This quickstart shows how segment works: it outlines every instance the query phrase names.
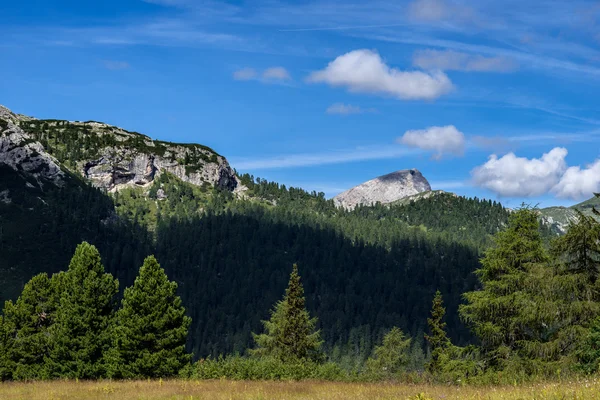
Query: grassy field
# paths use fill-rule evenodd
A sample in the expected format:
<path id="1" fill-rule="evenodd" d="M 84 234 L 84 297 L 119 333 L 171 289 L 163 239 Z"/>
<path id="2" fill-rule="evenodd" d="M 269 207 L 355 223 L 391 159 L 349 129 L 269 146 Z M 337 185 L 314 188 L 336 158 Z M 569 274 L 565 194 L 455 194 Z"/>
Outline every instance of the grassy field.
<path id="1" fill-rule="evenodd" d="M 559 399 L 563 400 L 572 399 L 583 400 L 600 399 L 600 378 L 575 382 L 555 383 L 542 383 L 522 386 L 480 387 L 437 386 L 427 385 L 340 383 L 318 382 L 268 382 L 218 381 L 139 381 L 123 382 L 97 381 L 83 382 L 65 381 L 26 383 L 0 383 L 0 400 L 70 400 L 79 399 L 92 400 L 101 399 L 178 400 L 213 399 L 217 400 L 244 399 L 283 399 L 287 400 L 306 399 L 369 399 L 409 399 L 413 400 L 438 399 L 491 399 L 513 400 L 522 399 Z"/>

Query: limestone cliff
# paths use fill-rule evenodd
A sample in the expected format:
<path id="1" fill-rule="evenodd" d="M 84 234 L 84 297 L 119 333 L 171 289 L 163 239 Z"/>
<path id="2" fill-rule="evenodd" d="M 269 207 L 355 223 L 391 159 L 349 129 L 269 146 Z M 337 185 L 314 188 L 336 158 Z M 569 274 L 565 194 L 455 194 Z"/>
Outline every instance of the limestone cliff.
<path id="1" fill-rule="evenodd" d="M 74 172 L 89 180 L 95 186 L 111 191 L 116 191 L 125 187 L 148 186 L 163 172 L 168 172 L 189 183 L 200 186 L 205 184 L 236 192 L 244 190 L 233 170 L 229 165 L 226 159 L 207 147 L 195 144 L 178 144 L 155 140 L 145 135 L 99 122 L 78 122 L 58 120 L 41 120 L 15 114 L 0 105 L 0 163 L 34 174 L 41 174 L 57 183 L 66 171 Z"/>
<path id="2" fill-rule="evenodd" d="M 348 209 L 352 209 L 359 205 L 372 205 L 378 202 L 385 204 L 395 202 L 405 197 L 432 190 L 430 185 L 423 175 L 415 168 L 410 170 L 402 170 L 378 177 L 361 184 L 342 193 L 334 197 L 334 201 L 337 205 Z"/>

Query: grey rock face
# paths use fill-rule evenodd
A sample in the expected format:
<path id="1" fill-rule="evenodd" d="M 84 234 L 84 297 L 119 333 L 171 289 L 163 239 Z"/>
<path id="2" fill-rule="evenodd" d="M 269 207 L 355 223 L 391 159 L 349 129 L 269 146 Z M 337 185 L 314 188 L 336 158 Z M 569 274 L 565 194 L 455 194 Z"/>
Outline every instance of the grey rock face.
<path id="1" fill-rule="evenodd" d="M 107 135 L 112 136 L 112 145 L 97 149 L 93 153 L 94 155 L 70 165 L 71 170 L 75 170 L 97 187 L 113 192 L 127 187 L 148 186 L 162 173 L 167 172 L 186 182 L 199 186 L 207 184 L 240 194 L 247 189 L 240 182 L 225 158 L 202 146 L 190 144 L 185 145 L 156 141 L 142 134 L 127 131 L 117 127 L 97 122 L 68 122 L 69 128 L 73 130 L 81 130 L 82 134 L 102 136 Z M 63 173 L 60 169 L 59 162 L 48 154 L 40 143 L 26 132 L 33 125 L 35 119 L 13 113 L 5 107 L 0 106 L 0 163 L 7 164 L 13 168 L 20 168 L 28 172 L 35 172 L 55 181 L 60 180 Z M 63 131 L 66 121 L 44 121 L 46 125 Z M 70 160 L 61 160 L 68 165 Z M 186 164 L 186 160 L 192 160 Z"/>
<path id="2" fill-rule="evenodd" d="M 378 202 L 385 204 L 397 201 L 405 197 L 417 194 L 422 192 L 431 191 L 431 186 L 422 174 L 416 169 L 398 171 L 375 178 L 348 190 L 334 197 L 334 201 L 337 205 L 348 209 L 352 209 L 359 205 L 372 205 Z"/>
<path id="3" fill-rule="evenodd" d="M 174 145 L 163 155 L 150 154 L 124 147 L 109 147 L 102 149 L 102 157 L 82 163 L 79 167 L 80 172 L 96 186 L 111 191 L 115 191 L 125 187 L 150 185 L 162 172 L 168 172 L 189 183 L 200 186 L 205 183 L 232 191 L 236 190 L 241 185 L 233 170 L 222 156 L 215 156 L 215 162 L 206 162 L 192 170 L 188 169 L 178 161 L 185 158 L 186 148 Z"/>
<path id="4" fill-rule="evenodd" d="M 64 174 L 55 158 L 48 154 L 40 143 L 34 141 L 14 123 L 17 117 L 5 108 L 0 106 L 0 118 L 4 117 L 3 120 L 6 124 L 0 125 L 0 163 L 8 166 L 16 171 L 21 171 L 30 175 L 36 179 L 40 187 L 43 186 L 42 180 L 48 180 L 57 185 L 61 185 Z"/>

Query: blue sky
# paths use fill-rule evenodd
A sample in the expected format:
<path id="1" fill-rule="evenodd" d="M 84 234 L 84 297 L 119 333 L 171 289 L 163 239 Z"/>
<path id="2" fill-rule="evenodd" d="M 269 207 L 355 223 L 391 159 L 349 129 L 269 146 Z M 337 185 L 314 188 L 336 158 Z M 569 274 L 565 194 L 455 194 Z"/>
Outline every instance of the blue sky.
<path id="1" fill-rule="evenodd" d="M 122 0 L 87 1 L 59 0 L 0 1 L 0 62 L 0 103 L 17 112 L 39 117 L 102 121 L 147 134 L 156 139 L 207 144 L 226 157 L 238 171 L 332 195 L 374 177 L 400 169 L 419 168 L 436 189 L 499 200 L 513 207 L 524 201 L 543 205 L 571 205 L 600 191 L 600 6 L 597 1 L 472 1 L 430 0 L 396 1 L 380 0 L 264 1 Z"/>

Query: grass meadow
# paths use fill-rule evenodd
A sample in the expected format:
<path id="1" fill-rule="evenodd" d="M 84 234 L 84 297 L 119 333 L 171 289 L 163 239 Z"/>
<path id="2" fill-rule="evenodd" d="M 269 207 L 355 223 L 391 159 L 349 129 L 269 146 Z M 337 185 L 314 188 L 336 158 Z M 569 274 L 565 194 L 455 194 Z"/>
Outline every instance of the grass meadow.
<path id="1" fill-rule="evenodd" d="M 340 383 L 309 381 L 296 382 L 266 381 L 262 382 L 217 380 L 209 381 L 178 380 L 158 381 L 88 381 L 17 382 L 0 383 L 0 400 L 104 400 L 108 399 L 121 400 L 164 400 L 189 400 L 204 399 L 219 400 L 250 399 L 254 400 L 279 399 L 283 400 L 310 399 L 355 399 L 359 400 L 386 399 L 407 399 L 411 400 L 440 399 L 490 399 L 514 400 L 521 399 L 572 399 L 583 400 L 600 399 L 600 379 L 592 379 L 578 381 L 555 383 L 542 383 L 514 386 L 464 386 L 424 385 L 381 383 Z"/>

